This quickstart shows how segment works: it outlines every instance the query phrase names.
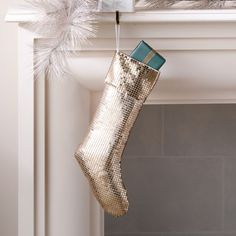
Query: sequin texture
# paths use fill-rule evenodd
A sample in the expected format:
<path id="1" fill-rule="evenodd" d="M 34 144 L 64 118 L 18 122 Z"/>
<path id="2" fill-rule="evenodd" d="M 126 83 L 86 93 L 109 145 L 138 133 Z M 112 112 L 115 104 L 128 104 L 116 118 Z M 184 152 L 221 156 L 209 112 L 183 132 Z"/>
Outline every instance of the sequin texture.
<path id="1" fill-rule="evenodd" d="M 143 104 L 153 88 L 157 81 L 159 76 L 159 72 L 144 64 L 133 59 L 127 55 L 121 52 L 116 52 L 105 81 L 105 86 L 101 100 L 87 134 L 83 142 L 79 147 L 75 155 L 85 175 L 89 181 L 94 194 L 100 204 L 106 212 L 114 216 L 121 216 L 127 213 L 129 204 L 127 195 L 127 191 L 122 180 L 121 165 L 122 154 L 126 145 L 131 130 Z"/>

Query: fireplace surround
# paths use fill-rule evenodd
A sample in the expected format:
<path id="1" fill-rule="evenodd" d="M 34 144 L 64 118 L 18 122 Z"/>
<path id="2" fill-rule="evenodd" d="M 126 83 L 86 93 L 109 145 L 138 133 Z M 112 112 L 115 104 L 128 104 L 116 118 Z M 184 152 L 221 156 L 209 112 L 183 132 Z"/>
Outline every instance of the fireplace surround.
<path id="1" fill-rule="evenodd" d="M 41 37 L 28 31 L 21 26 L 23 22 L 37 20 L 37 14 L 32 11 L 17 8 L 9 10 L 5 21 L 18 24 L 18 54 L 19 76 L 18 84 L 19 156 L 18 223 L 19 231 L 18 236 L 62 236 L 67 235 L 100 236 L 104 235 L 103 213 L 92 196 L 86 181 L 82 174 L 73 156 L 74 152 L 86 131 L 104 85 L 103 81 L 114 51 L 114 14 L 103 13 L 99 23 L 99 30 L 96 38 L 91 39 L 92 45 L 84 46 L 77 57 L 69 58 L 69 64 L 75 79 L 62 80 L 47 80 L 43 77 L 35 81 L 33 73 L 33 66 L 34 46 Z M 142 38 L 148 42 L 164 55 L 167 60 L 166 66 L 162 70 L 160 80 L 146 104 L 193 104 L 236 103 L 235 59 L 236 41 L 236 10 L 161 10 L 121 14 L 121 51 L 129 52 Z M 86 64 L 94 65 L 93 69 L 88 72 Z"/>

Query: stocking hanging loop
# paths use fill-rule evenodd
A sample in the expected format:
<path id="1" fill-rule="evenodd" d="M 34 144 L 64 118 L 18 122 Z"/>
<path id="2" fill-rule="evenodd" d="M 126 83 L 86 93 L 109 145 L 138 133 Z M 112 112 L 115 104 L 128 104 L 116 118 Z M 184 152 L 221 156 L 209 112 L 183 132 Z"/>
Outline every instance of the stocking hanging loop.
<path id="1" fill-rule="evenodd" d="M 119 11 L 116 11 L 116 21 L 115 28 L 116 44 L 116 51 L 119 52 L 120 44 L 120 15 Z"/>

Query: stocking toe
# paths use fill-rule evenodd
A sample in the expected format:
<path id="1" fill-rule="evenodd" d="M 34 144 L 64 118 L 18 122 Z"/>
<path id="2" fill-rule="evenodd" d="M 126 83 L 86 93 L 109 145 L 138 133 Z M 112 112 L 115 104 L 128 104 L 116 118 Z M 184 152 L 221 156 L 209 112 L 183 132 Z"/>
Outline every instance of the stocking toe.
<path id="1" fill-rule="evenodd" d="M 81 152 L 76 152 L 75 156 L 80 165 L 92 188 L 93 193 L 105 211 L 110 214 L 117 217 L 122 216 L 126 214 L 128 210 L 129 204 L 127 196 L 127 191 L 123 183 L 121 171 L 120 158 L 116 157 L 110 158 L 106 158 L 105 162 L 103 158 L 93 159 L 95 158 L 86 158 L 85 154 Z"/>

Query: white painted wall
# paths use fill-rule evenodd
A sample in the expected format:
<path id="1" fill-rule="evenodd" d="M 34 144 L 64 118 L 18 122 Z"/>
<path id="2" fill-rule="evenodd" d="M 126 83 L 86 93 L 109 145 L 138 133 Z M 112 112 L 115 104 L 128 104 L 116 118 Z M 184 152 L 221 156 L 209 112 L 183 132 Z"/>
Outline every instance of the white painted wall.
<path id="1" fill-rule="evenodd" d="M 4 19 L 5 15 L 9 6 L 17 3 L 17 0 L 1 0 L 0 3 L 0 77 L 0 236 L 17 236 L 17 29 L 16 24 L 5 24 Z"/>

